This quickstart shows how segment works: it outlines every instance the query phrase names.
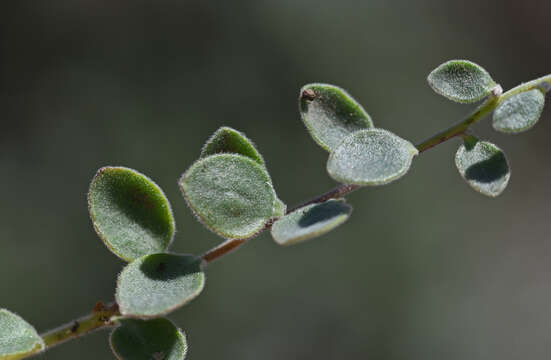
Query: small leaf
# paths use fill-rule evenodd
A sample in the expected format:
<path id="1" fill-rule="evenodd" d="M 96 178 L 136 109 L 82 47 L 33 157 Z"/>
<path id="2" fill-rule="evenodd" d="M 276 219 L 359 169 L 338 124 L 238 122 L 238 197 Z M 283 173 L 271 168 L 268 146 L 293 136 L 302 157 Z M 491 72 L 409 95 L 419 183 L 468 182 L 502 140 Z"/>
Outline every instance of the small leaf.
<path id="1" fill-rule="evenodd" d="M 502 193 L 508 183 L 510 176 L 509 166 L 506 158 L 504 154 L 498 147 L 491 143 L 479 140 L 472 136 L 468 136 L 458 150 L 455 157 L 455 161 L 457 168 L 461 175 L 473 189 L 483 194 L 491 197 L 495 197 Z"/>
<path id="2" fill-rule="evenodd" d="M 276 217 L 281 217 L 281 216 L 285 215 L 287 209 L 287 205 L 281 200 L 278 198 L 277 197 L 274 206 L 274 211 L 273 216 Z"/>
<path id="3" fill-rule="evenodd" d="M 418 152 L 414 145 L 390 132 L 382 129 L 369 129 L 359 131 L 349 136 L 331 153 L 327 165 L 327 171 L 332 178 L 342 183 L 361 185 L 383 185 L 395 180 L 406 174 L 411 165 L 412 159 Z"/>
<path id="4" fill-rule="evenodd" d="M 119 360 L 181 360 L 185 359 L 187 351 L 187 344 L 185 334 L 166 318 L 158 318 L 149 320 L 127 319 L 119 319 L 121 325 L 113 330 L 110 337 L 110 342 L 113 352 Z"/>
<path id="5" fill-rule="evenodd" d="M 209 138 L 203 147 L 200 157 L 202 158 L 219 153 L 232 153 L 239 154 L 251 158 L 261 165 L 265 165 L 262 157 L 255 147 L 251 140 L 250 140 L 242 133 L 229 127 L 221 127 Z"/>
<path id="6" fill-rule="evenodd" d="M 5 309 L 0 309 L 0 360 L 13 360 L 20 359 L 41 351 L 45 348 L 45 344 L 34 328 L 19 316 Z"/>
<path id="7" fill-rule="evenodd" d="M 498 106 L 493 115 L 493 126 L 495 130 L 506 133 L 517 133 L 525 131 L 529 129 L 535 125 L 539 119 L 543 110 L 545 99 L 544 93 L 538 89 L 534 89 L 529 91 L 514 95 L 504 101 Z"/>
<path id="8" fill-rule="evenodd" d="M 349 217 L 353 208 L 341 200 L 330 200 L 323 203 L 309 205 L 299 209 L 281 218 L 272 225 L 271 233 L 275 241 L 281 245 L 290 245 L 323 235 L 337 227 L 346 221 Z"/>
<path id="9" fill-rule="evenodd" d="M 428 79 L 429 84 L 435 92 L 453 101 L 461 103 L 470 103 L 479 101 L 491 93 L 496 84 L 487 71 L 480 66 L 472 62 L 465 60 L 451 60 L 439 66 L 429 74 Z"/>
<path id="10" fill-rule="evenodd" d="M 191 255 L 159 254 L 152 254 L 136 259 L 125 267 L 119 276 L 117 285 L 116 298 L 121 314 L 126 316 L 146 318 L 162 315 L 172 311 L 184 305 L 199 295 L 204 286 L 205 276 L 201 269 L 201 259 Z"/>
<path id="11" fill-rule="evenodd" d="M 237 239 L 250 237 L 262 229 L 268 220 L 273 216 L 276 196 L 272 186 L 270 178 L 264 167 L 248 157 L 236 154 L 217 154 L 201 159 L 192 165 L 184 174 L 178 183 L 189 206 L 199 219 L 211 230 L 224 237 Z"/>
<path id="12" fill-rule="evenodd" d="M 150 179 L 134 170 L 122 167 L 102 167 L 97 173 L 92 181 L 88 195 L 89 211 L 96 232 L 114 254 L 127 261 L 131 261 L 144 255 L 162 252 L 167 250 L 174 236 L 175 225 L 170 204 L 161 189 Z"/>
<path id="13" fill-rule="evenodd" d="M 345 137 L 358 130 L 372 128 L 373 124 L 370 117 L 359 103 L 354 100 L 346 91 L 336 86 L 325 84 L 310 84 L 305 86 L 301 90 L 299 100 L 299 106 L 302 119 L 314 140 L 323 148 L 329 152 L 333 150 Z"/>

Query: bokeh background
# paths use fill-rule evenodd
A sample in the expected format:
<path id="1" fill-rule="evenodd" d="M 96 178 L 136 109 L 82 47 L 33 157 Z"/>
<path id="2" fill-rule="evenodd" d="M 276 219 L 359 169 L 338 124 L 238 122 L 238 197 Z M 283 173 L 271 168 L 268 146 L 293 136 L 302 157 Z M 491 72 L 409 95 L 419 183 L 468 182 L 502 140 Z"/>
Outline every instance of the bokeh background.
<path id="1" fill-rule="evenodd" d="M 453 58 L 467 58 L 484 66 L 505 89 L 551 72 L 549 21 L 551 4 L 548 0 L 512 1 L 392 1 L 264 0 L 202 1 L 198 0 L 126 1 L 85 0 L 23 1 L 2 2 L 0 13 L 0 306 L 18 313 L 42 331 L 89 312 L 97 300 L 112 300 L 116 277 L 124 263 L 110 253 L 95 234 L 87 214 L 86 193 L 94 172 L 103 165 L 130 166 L 150 176 L 164 189 L 175 211 L 178 233 L 172 250 L 199 254 L 222 241 L 195 221 L 180 195 L 176 179 L 198 157 L 201 145 L 219 126 L 227 125 L 245 132 L 263 153 L 281 199 L 293 206 L 336 185 L 325 173 L 326 153 L 313 142 L 299 119 L 296 100 L 300 86 L 310 82 L 326 82 L 343 86 L 362 103 L 378 125 L 416 143 L 452 123 L 471 110 L 471 106 L 452 103 L 432 93 L 424 78 L 438 64 Z M 266 233 L 207 269 L 207 286 L 199 298 L 169 316 L 186 331 L 190 346 L 189 359 L 329 359 L 362 358 L 382 360 L 428 359 L 465 360 L 548 359 L 551 352 L 551 291 L 550 150 L 551 112 L 548 107 L 534 130 L 515 137 L 492 132 L 488 121 L 477 125 L 475 133 L 498 144 L 508 154 L 513 173 L 508 189 L 498 199 L 488 199 L 472 191 L 457 173 L 452 159 L 459 143 L 451 141 L 418 157 L 408 176 L 388 186 L 364 189 L 349 197 L 356 210 L 347 224 L 322 238 L 290 248 L 279 248 Z M 108 332 L 99 332 L 44 353 L 42 359 L 114 359 L 107 345 Z"/>

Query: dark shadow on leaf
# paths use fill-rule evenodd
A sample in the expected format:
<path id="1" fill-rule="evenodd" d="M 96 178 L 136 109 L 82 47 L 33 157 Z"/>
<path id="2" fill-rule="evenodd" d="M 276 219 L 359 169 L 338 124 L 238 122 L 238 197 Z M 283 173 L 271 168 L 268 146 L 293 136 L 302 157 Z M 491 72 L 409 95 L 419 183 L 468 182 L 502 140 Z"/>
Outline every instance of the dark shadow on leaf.
<path id="1" fill-rule="evenodd" d="M 495 154 L 488 159 L 474 164 L 467 169 L 465 173 L 465 178 L 468 180 L 474 180 L 481 183 L 490 183 L 500 179 L 509 173 L 509 169 L 504 153 L 500 152 Z"/>
<path id="2" fill-rule="evenodd" d="M 179 338 L 176 330 L 172 324 L 166 319 L 161 318 L 159 319 L 148 320 L 126 319 L 121 321 L 121 326 L 115 330 L 112 336 L 112 342 L 113 346 L 119 355 L 124 359 L 138 359 L 151 360 L 164 359 L 165 352 L 171 351 L 179 342 Z"/>
<path id="3" fill-rule="evenodd" d="M 350 207 L 341 201 L 329 201 L 318 205 L 305 212 L 298 222 L 299 227 L 308 227 L 320 222 L 329 220 L 330 219 L 350 212 Z"/>
<path id="4" fill-rule="evenodd" d="M 188 255 L 160 254 L 154 254 L 148 256 L 143 262 L 140 267 L 140 269 L 145 276 L 151 279 L 163 281 L 175 279 L 187 276 L 196 273 L 201 272 L 200 265 L 200 260 L 194 256 Z"/>

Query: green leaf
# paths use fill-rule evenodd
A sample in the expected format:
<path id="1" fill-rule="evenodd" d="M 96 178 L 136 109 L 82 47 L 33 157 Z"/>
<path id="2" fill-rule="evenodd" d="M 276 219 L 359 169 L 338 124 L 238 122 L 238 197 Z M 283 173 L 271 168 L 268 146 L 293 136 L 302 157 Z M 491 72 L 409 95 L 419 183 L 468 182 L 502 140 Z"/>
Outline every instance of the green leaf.
<path id="1" fill-rule="evenodd" d="M 141 318 L 154 317 L 168 313 L 184 305 L 199 295 L 204 286 L 205 276 L 201 269 L 201 259 L 191 255 L 161 254 L 151 254 L 135 260 L 126 266 L 119 276 L 117 284 L 116 299 L 122 315 Z"/>
<path id="2" fill-rule="evenodd" d="M 461 175 L 473 189 L 487 196 L 495 197 L 502 193 L 508 183 L 510 176 L 509 166 L 506 158 L 504 154 L 498 147 L 491 143 L 479 140 L 472 136 L 468 136 L 458 150 L 455 157 L 455 162 L 458 170 Z"/>
<path id="3" fill-rule="evenodd" d="M 0 360 L 14 360 L 22 358 L 41 351 L 45 348 L 45 344 L 34 328 L 19 316 L 5 309 L 0 309 Z"/>
<path id="4" fill-rule="evenodd" d="M 347 136 L 358 130 L 372 128 L 373 124 L 370 117 L 359 103 L 354 100 L 346 91 L 336 86 L 325 84 L 310 84 L 303 87 L 300 92 L 299 103 L 299 107 L 302 119 L 314 140 L 323 148 L 330 152 Z"/>
<path id="5" fill-rule="evenodd" d="M 429 84 L 435 92 L 453 101 L 461 103 L 470 103 L 479 101 L 491 93 L 496 84 L 487 71 L 480 66 L 472 62 L 465 60 L 451 60 L 439 66 L 429 74 L 428 79 Z"/>
<path id="6" fill-rule="evenodd" d="M 183 175 L 179 182 L 180 187 L 189 206 L 201 221 L 211 230 L 224 237 L 237 239 L 250 237 L 262 229 L 268 220 L 273 216 L 276 197 L 269 176 L 264 167 L 248 157 L 236 154 L 217 154 L 201 159 L 192 165 Z"/>
<path id="7" fill-rule="evenodd" d="M 284 215 L 285 215 L 287 209 L 287 205 L 281 200 L 278 198 L 276 198 L 274 206 L 274 211 L 273 216 L 276 217 L 280 217 Z"/>
<path id="8" fill-rule="evenodd" d="M 272 236 L 277 243 L 281 245 L 291 245 L 326 234 L 346 221 L 349 217 L 352 211 L 352 207 L 341 200 L 330 200 L 323 203 L 309 205 L 299 209 L 281 218 L 272 225 L 271 232 Z"/>
<path id="9" fill-rule="evenodd" d="M 517 94 L 512 96 L 501 103 L 494 112 L 493 117 L 493 126 L 495 130 L 506 133 L 517 133 L 525 131 L 529 129 L 535 125 L 539 119 L 543 110 L 545 101 L 545 95 L 540 89 L 534 89 L 529 91 Z"/>
<path id="10" fill-rule="evenodd" d="M 349 136 L 331 153 L 327 165 L 327 171 L 332 178 L 342 183 L 361 185 L 383 185 L 395 180 L 406 174 L 411 165 L 412 159 L 418 152 L 414 145 L 390 132 L 382 129 L 369 129 L 359 131 Z"/>
<path id="11" fill-rule="evenodd" d="M 251 140 L 250 140 L 242 133 L 229 127 L 221 127 L 209 138 L 203 147 L 200 157 L 202 158 L 219 153 L 233 153 L 242 155 L 252 159 L 261 165 L 265 165 L 263 158 L 257 150 Z"/>
<path id="12" fill-rule="evenodd" d="M 119 319 L 121 325 L 113 330 L 110 337 L 110 342 L 113 352 L 119 360 L 181 360 L 185 359 L 187 351 L 187 344 L 185 334 L 166 318 L 158 318 L 149 320 L 127 319 Z"/>
<path id="13" fill-rule="evenodd" d="M 104 167 L 99 169 L 92 181 L 88 195 L 89 211 L 96 232 L 114 254 L 127 261 L 131 261 L 144 255 L 162 252 L 167 250 L 173 238 L 175 230 L 175 225 L 170 204 L 161 189 L 150 179 L 134 170 L 122 167 Z"/>

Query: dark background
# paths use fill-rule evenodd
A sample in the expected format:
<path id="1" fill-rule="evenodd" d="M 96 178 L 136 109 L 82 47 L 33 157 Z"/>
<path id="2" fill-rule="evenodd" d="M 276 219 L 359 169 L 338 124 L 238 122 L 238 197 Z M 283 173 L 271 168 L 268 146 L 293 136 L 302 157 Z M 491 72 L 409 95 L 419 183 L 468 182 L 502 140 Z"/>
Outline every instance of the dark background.
<path id="1" fill-rule="evenodd" d="M 117 275 L 124 263 L 111 254 L 95 234 L 87 214 L 86 194 L 90 180 L 99 166 L 124 165 L 149 175 L 164 189 L 174 208 L 178 231 L 172 251 L 200 254 L 222 241 L 195 221 L 180 195 L 176 179 L 198 157 L 202 143 L 222 124 L 239 129 L 253 139 L 264 156 L 280 197 L 292 206 L 336 185 L 325 173 L 326 153 L 313 142 L 299 119 L 296 100 L 300 86 L 313 81 L 341 85 L 362 103 L 378 125 L 416 143 L 467 114 L 473 106 L 454 104 L 432 93 L 424 78 L 434 67 L 451 58 L 467 58 L 484 66 L 505 89 L 551 72 L 551 48 L 549 40 L 550 1 L 307 1 L 288 0 L 174 1 L 41 0 L 2 2 L 0 12 L 0 305 L 21 315 L 41 332 L 89 312 L 97 300 L 111 301 Z M 465 360 L 548 359 L 551 352 L 551 297 L 550 150 L 551 112 L 548 107 L 534 130 L 515 137 L 492 132 L 489 120 L 476 126 L 475 132 L 499 145 L 508 154 L 513 173 L 508 189 L 498 199 L 489 199 L 472 191 L 459 176 L 452 160 L 458 144 L 453 140 L 418 157 L 408 176 L 388 186 L 363 189 L 348 198 L 356 209 L 347 224 L 322 238 L 290 248 L 278 247 L 266 233 L 208 269 L 206 288 L 199 298 L 169 316 L 187 333 L 190 359 L 428 359 Z M 108 332 L 99 332 L 44 353 L 43 359 L 113 359 L 107 344 Z"/>

